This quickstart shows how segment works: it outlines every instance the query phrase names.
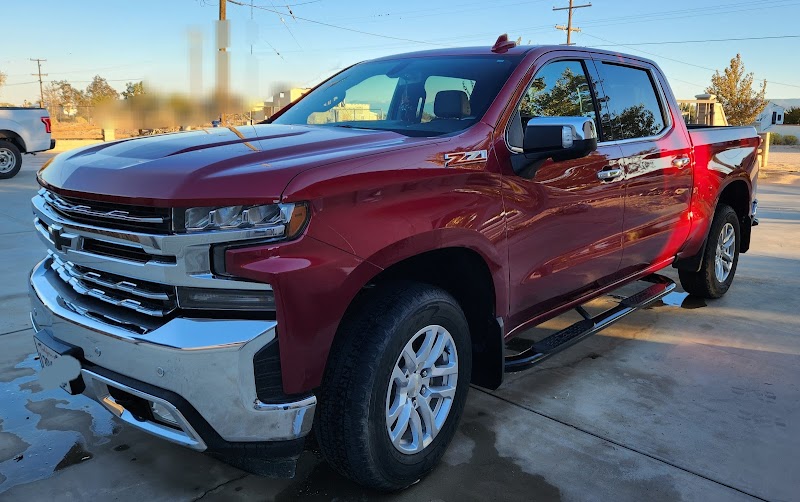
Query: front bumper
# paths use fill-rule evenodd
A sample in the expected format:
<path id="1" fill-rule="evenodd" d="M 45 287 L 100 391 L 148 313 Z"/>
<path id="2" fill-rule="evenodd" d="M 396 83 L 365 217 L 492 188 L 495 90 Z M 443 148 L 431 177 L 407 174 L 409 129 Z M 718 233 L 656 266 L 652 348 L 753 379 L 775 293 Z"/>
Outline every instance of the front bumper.
<path id="1" fill-rule="evenodd" d="M 316 402 L 315 396 L 309 395 L 295 401 L 267 405 L 258 399 L 254 379 L 253 359 L 258 351 L 276 339 L 276 322 L 265 320 L 229 320 L 174 318 L 153 331 L 140 335 L 83 315 L 68 306 L 81 302 L 74 291 L 64 285 L 48 265 L 49 258 L 35 267 L 30 278 L 31 318 L 34 330 L 42 338 L 52 337 L 55 341 L 78 349 L 86 395 L 96 400 L 124 421 L 147 432 L 193 449 L 213 451 L 235 443 L 289 442 L 302 439 L 311 429 Z M 122 401 L 112 396 L 121 392 L 146 401 L 158 403 L 172 415 L 178 427 L 168 427 L 155 420 L 144 420 L 126 408 Z"/>

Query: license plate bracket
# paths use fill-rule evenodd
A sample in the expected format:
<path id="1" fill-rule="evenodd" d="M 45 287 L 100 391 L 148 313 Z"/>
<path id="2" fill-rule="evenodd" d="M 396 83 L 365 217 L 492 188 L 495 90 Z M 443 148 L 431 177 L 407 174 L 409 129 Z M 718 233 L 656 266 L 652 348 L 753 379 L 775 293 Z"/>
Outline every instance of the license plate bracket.
<path id="1" fill-rule="evenodd" d="M 63 356 L 69 356 L 79 360 L 82 355 L 82 351 L 80 348 L 67 345 L 56 340 L 44 330 L 37 332 L 34 336 L 34 343 L 39 357 L 39 361 L 43 369 L 54 364 L 57 359 Z M 63 383 L 59 386 L 70 394 L 74 395 L 82 393 L 85 388 L 85 384 L 80 374 L 78 377 Z"/>

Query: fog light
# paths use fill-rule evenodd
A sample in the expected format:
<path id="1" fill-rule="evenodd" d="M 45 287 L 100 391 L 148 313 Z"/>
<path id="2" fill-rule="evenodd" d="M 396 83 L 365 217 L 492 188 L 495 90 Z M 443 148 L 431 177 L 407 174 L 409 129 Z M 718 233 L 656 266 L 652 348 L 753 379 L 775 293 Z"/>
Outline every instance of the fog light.
<path id="1" fill-rule="evenodd" d="M 150 408 L 153 415 L 157 420 L 173 426 L 178 426 L 178 423 L 175 419 L 172 414 L 167 407 L 162 404 L 154 402 L 150 402 Z"/>
<path id="2" fill-rule="evenodd" d="M 178 303 L 182 309 L 213 309 L 239 311 L 257 311 L 264 312 L 275 311 L 275 300 L 273 291 L 212 289 L 180 287 L 178 291 Z"/>

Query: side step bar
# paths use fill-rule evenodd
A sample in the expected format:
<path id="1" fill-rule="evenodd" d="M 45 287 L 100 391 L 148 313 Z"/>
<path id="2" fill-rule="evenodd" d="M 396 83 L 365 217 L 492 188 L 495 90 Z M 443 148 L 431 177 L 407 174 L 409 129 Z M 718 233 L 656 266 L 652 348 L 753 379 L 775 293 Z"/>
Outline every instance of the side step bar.
<path id="1" fill-rule="evenodd" d="M 640 279 L 653 284 L 645 289 L 620 301 L 619 305 L 593 317 L 580 305 L 575 309 L 584 319 L 535 343 L 529 348 L 517 354 L 505 357 L 505 372 L 509 373 L 522 371 L 531 368 L 557 353 L 600 331 L 631 313 L 644 307 L 668 294 L 676 288 L 676 284 L 669 278 L 656 274 L 652 274 Z"/>

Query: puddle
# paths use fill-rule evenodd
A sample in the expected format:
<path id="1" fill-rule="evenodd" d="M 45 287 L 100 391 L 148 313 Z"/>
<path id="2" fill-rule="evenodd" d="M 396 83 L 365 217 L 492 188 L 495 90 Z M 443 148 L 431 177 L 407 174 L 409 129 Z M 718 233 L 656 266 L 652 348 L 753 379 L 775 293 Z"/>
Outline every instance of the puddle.
<path id="1" fill-rule="evenodd" d="M 70 466 L 89 460 L 94 456 L 85 450 L 80 442 L 76 442 L 73 446 L 56 466 L 55 465 L 54 471 L 59 471 Z"/>
<path id="2" fill-rule="evenodd" d="M 485 413 L 479 412 L 473 416 L 465 416 L 452 445 L 442 461 L 427 477 L 398 493 L 388 494 L 367 489 L 337 474 L 322 458 L 318 451 L 304 453 L 295 479 L 274 498 L 275 502 L 294 501 L 328 501 L 332 500 L 353 501 L 417 501 L 422 500 L 441 501 L 482 499 L 477 495 L 493 493 L 503 500 L 522 500 L 555 501 L 562 499 L 559 488 L 547 482 L 543 476 L 526 472 L 512 458 L 503 456 L 498 451 L 496 434 L 486 423 L 490 418 Z"/>
<path id="3" fill-rule="evenodd" d="M 56 470 L 67 468 L 78 463 L 91 460 L 92 456 L 87 450 L 95 446 L 107 443 L 119 430 L 111 414 L 95 402 L 83 396 L 70 396 L 61 389 L 43 390 L 38 383 L 39 364 L 34 355 L 30 355 L 12 368 L 3 370 L 4 379 L 0 379 L 0 419 L 0 441 L 4 445 L 15 445 L 12 459 L 4 455 L 0 456 L 0 494 L 18 485 L 50 477 Z"/>
<path id="4" fill-rule="evenodd" d="M 685 309 L 695 309 L 702 308 L 707 306 L 705 299 L 682 292 L 677 292 L 673 291 L 660 299 L 652 303 L 648 308 L 652 308 L 664 306 L 673 306 Z"/>

